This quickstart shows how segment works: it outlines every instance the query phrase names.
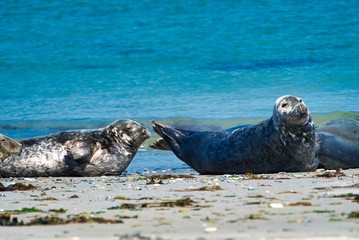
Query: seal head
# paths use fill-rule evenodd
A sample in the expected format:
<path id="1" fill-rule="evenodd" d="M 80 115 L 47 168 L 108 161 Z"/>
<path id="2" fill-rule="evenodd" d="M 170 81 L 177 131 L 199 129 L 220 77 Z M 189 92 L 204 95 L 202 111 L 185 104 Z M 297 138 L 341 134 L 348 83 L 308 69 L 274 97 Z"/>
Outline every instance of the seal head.
<path id="1" fill-rule="evenodd" d="M 303 101 L 303 100 L 298 97 L 286 95 L 281 97 L 276 100 L 273 112 L 273 120 L 275 125 L 279 127 L 286 125 L 291 127 L 302 126 L 306 124 L 310 119 L 310 114 L 309 110 Z"/>

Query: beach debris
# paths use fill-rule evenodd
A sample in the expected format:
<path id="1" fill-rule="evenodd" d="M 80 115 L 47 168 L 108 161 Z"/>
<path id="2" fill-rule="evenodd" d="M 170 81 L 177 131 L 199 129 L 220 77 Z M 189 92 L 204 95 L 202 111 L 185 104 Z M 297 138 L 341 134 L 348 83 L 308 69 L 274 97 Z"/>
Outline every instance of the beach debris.
<path id="1" fill-rule="evenodd" d="M 192 179 L 196 177 L 189 175 L 179 175 L 163 174 L 153 174 L 155 175 L 147 176 L 146 175 L 145 179 L 157 179 L 161 180 L 176 179 L 180 178 L 187 179 Z"/>
<path id="2" fill-rule="evenodd" d="M 267 220 L 267 218 L 263 217 L 262 214 L 250 214 L 250 215 L 245 218 L 245 219 L 254 220 Z"/>
<path id="3" fill-rule="evenodd" d="M 11 213 L 1 213 L 0 216 L 0 226 L 21 226 L 25 224 L 21 221 L 22 222 L 19 222 L 17 217 L 11 217 Z"/>
<path id="4" fill-rule="evenodd" d="M 114 200 L 130 200 L 130 199 L 124 196 L 118 196 L 114 197 Z"/>
<path id="5" fill-rule="evenodd" d="M 114 215 L 120 219 L 138 219 L 138 215 L 131 216 L 123 215 Z"/>
<path id="6" fill-rule="evenodd" d="M 11 184 L 6 187 L 1 183 L 0 184 L 0 191 L 21 191 L 30 190 L 34 190 L 39 189 L 31 184 L 18 183 L 12 184 Z"/>
<path id="7" fill-rule="evenodd" d="M 248 198 L 263 198 L 266 197 L 260 194 L 258 194 L 256 195 L 249 195 Z"/>
<path id="8" fill-rule="evenodd" d="M 359 211 L 353 211 L 348 214 L 348 218 L 359 218 Z"/>
<path id="9" fill-rule="evenodd" d="M 184 198 L 173 201 L 167 201 L 159 203 L 159 207 L 183 207 L 192 206 L 195 202 L 189 197 L 184 197 Z M 154 206 L 158 205 L 155 202 Z"/>
<path id="10" fill-rule="evenodd" d="M 120 237 L 117 239 L 122 240 L 164 240 L 161 238 L 156 236 L 154 239 L 154 236 L 147 236 L 143 235 L 140 233 L 136 233 L 134 234 L 130 234 L 132 235 L 128 234 L 120 235 L 115 234 L 116 237 Z"/>
<path id="11" fill-rule="evenodd" d="M 350 200 L 354 202 L 358 202 L 359 204 L 359 194 L 347 193 L 346 194 L 336 195 L 330 196 L 328 197 L 339 198 L 346 198 L 344 199 Z"/>
<path id="12" fill-rule="evenodd" d="M 341 168 L 339 168 L 334 171 L 332 170 L 327 170 L 325 173 L 316 175 L 316 177 L 327 178 L 343 177 L 347 176 L 344 172 L 343 173 Z"/>
<path id="13" fill-rule="evenodd" d="M 146 184 L 149 185 L 159 186 L 159 185 L 163 184 L 162 180 L 158 179 L 150 179 L 148 180 L 147 180 Z"/>
<path id="14" fill-rule="evenodd" d="M 271 180 L 280 179 L 284 180 L 288 179 L 292 179 L 295 178 L 291 176 L 284 172 L 281 172 L 275 175 L 267 174 L 254 174 L 250 172 L 244 174 L 244 179 L 249 180 Z"/>
<path id="15" fill-rule="evenodd" d="M 123 223 L 123 221 L 119 219 L 107 219 L 98 217 L 94 217 L 89 214 L 78 214 L 80 215 L 69 216 L 66 218 L 61 218 L 57 216 L 52 215 L 43 217 L 39 217 L 31 220 L 30 222 L 25 224 L 26 226 L 39 225 L 58 225 L 74 223 L 91 223 L 110 224 L 114 224 Z"/>
<path id="16" fill-rule="evenodd" d="M 300 193 L 294 190 L 289 190 L 291 191 L 284 191 L 277 193 L 280 194 L 296 194 Z"/>
<path id="17" fill-rule="evenodd" d="M 30 208 L 24 208 L 16 210 L 7 210 L 2 213 L 0 213 L 0 226 L 22 226 L 24 225 L 23 221 L 18 221 L 18 219 L 19 218 L 11 216 L 14 214 L 18 214 L 35 213 L 42 213 L 45 211 L 36 208 L 34 207 Z"/>
<path id="18" fill-rule="evenodd" d="M 175 191 L 179 192 L 183 192 L 198 191 L 213 191 L 224 190 L 223 188 L 218 185 L 214 185 L 212 186 L 206 186 L 198 188 L 193 189 L 177 190 Z"/>
<path id="19" fill-rule="evenodd" d="M 298 202 L 288 203 L 290 202 L 285 203 L 285 206 L 312 206 L 311 202 L 304 201 L 300 201 Z"/>
<path id="20" fill-rule="evenodd" d="M 145 177 L 146 183 L 147 185 L 158 184 L 163 184 L 163 180 L 174 179 L 190 179 L 195 178 L 195 177 L 188 175 L 180 175 L 162 174 L 153 174 L 155 175 L 147 176 Z"/>
<path id="21" fill-rule="evenodd" d="M 44 211 L 35 207 L 32 207 L 30 208 L 25 207 L 20 209 L 14 210 L 8 210 L 4 212 L 15 214 L 30 213 L 39 213 L 44 212 Z"/>
<path id="22" fill-rule="evenodd" d="M 251 186 L 249 186 L 248 185 L 247 190 L 255 190 L 255 187 Z"/>
<path id="23" fill-rule="evenodd" d="M 314 210 L 311 212 L 316 213 L 320 213 L 318 214 L 327 213 L 335 213 L 335 210 Z"/>
<path id="24" fill-rule="evenodd" d="M 172 201 L 155 202 L 137 203 L 131 204 L 133 203 L 125 203 L 118 206 L 107 208 L 109 210 L 126 209 L 133 210 L 145 208 L 152 208 L 171 207 L 187 207 L 191 206 L 198 207 L 202 207 L 197 205 L 193 205 L 195 202 L 189 197 L 184 197 L 184 198 Z"/>
<path id="25" fill-rule="evenodd" d="M 248 220 L 268 220 L 268 218 L 262 217 L 264 216 L 260 213 L 255 213 L 257 214 L 250 214 L 248 215 L 243 218 L 239 218 L 232 220 L 227 221 L 230 223 L 236 223 L 240 221 L 244 221 L 244 222 Z"/>
<path id="26" fill-rule="evenodd" d="M 260 205 L 266 203 L 263 201 L 259 201 L 255 202 L 247 202 L 246 205 Z"/>
<path id="27" fill-rule="evenodd" d="M 53 197 L 47 197 L 45 198 L 38 198 L 34 200 L 36 201 L 58 201 L 58 199 Z"/>
<path id="28" fill-rule="evenodd" d="M 359 188 L 359 183 L 356 183 L 356 184 L 345 186 L 339 186 L 323 187 L 318 187 L 313 189 L 320 190 L 329 190 L 336 189 L 340 188 L 338 189 L 347 188 Z"/>
<path id="29" fill-rule="evenodd" d="M 68 211 L 65 209 L 62 208 L 58 209 L 49 209 L 48 211 L 52 213 L 61 214 L 65 213 Z"/>
<path id="30" fill-rule="evenodd" d="M 258 180 L 271 179 L 271 176 L 267 175 L 260 174 L 256 174 L 249 172 L 244 174 L 244 178 L 248 180 Z"/>

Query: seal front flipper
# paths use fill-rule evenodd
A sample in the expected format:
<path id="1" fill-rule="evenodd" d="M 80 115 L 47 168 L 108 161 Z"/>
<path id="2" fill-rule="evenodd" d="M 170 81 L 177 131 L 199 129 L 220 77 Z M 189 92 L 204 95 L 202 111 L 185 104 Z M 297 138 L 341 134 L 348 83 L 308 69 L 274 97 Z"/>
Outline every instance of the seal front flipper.
<path id="1" fill-rule="evenodd" d="M 22 145 L 18 142 L 4 135 L 0 134 L 0 161 L 1 161 L 7 158 L 13 154 L 19 153 L 22 149 Z"/>
<path id="2" fill-rule="evenodd" d="M 73 140 L 70 140 L 65 143 L 65 148 L 66 152 L 65 161 L 70 165 L 75 164 L 73 163 L 74 162 L 70 163 L 67 161 L 73 160 L 77 162 L 80 162 L 86 160 L 87 162 L 90 161 L 85 159 L 90 159 L 90 158 L 93 154 L 93 150 L 95 150 L 90 147 L 91 145 L 85 142 Z"/>

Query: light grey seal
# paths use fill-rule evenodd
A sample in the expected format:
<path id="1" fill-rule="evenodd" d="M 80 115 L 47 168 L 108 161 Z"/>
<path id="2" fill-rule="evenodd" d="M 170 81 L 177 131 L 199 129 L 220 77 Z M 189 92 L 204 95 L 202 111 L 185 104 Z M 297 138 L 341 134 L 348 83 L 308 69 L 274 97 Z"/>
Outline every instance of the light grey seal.
<path id="1" fill-rule="evenodd" d="M 316 129 L 316 138 L 317 142 L 315 151 L 316 157 L 320 160 L 320 164 L 326 169 L 349 168 L 359 168 L 359 121 L 352 119 L 336 119 L 338 120 L 333 120 L 323 124 L 323 125 Z"/>
<path id="2" fill-rule="evenodd" d="M 78 130 L 62 132 L 56 134 L 20 141 L 21 147 L 20 152 L 12 154 L 0 162 L 0 176 L 5 177 L 23 177 L 54 176 L 89 176 L 112 175 L 121 174 L 127 167 L 137 152 L 140 146 L 150 135 L 149 131 L 138 123 L 131 120 L 119 120 L 114 122 L 107 127 L 93 130 Z"/>
<path id="3" fill-rule="evenodd" d="M 309 110 L 301 99 L 295 96 L 282 96 L 276 100 L 272 117 L 256 125 L 237 128 L 230 132 L 226 131 L 192 131 L 175 128 L 153 121 L 153 130 L 163 138 L 161 146 L 157 141 L 154 145 L 166 150 L 167 145 L 174 153 L 179 158 L 199 173 L 204 174 L 237 174 L 250 172 L 255 173 L 263 173 L 307 171 L 315 170 L 319 162 L 314 156 L 315 140 L 314 124 L 313 124 Z"/>

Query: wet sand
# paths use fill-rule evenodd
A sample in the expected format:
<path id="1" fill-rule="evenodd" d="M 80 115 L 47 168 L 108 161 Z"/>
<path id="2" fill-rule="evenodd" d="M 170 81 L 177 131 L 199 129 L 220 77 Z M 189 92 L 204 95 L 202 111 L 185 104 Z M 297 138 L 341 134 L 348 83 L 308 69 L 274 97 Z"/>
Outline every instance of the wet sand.
<path id="1" fill-rule="evenodd" d="M 253 175 L 225 175 L 211 176 L 199 175 L 194 172 L 179 173 L 177 172 L 133 174 L 125 176 L 85 178 L 5 178 L 0 181 L 6 189 L 0 192 L 0 224 L 8 226 L 0 226 L 0 239 L 214 239 L 359 239 L 359 169 L 350 169 L 339 172 L 331 171 L 318 171 L 314 173 L 288 173 Z M 26 186 L 30 186 L 30 190 L 13 190 Z"/>

